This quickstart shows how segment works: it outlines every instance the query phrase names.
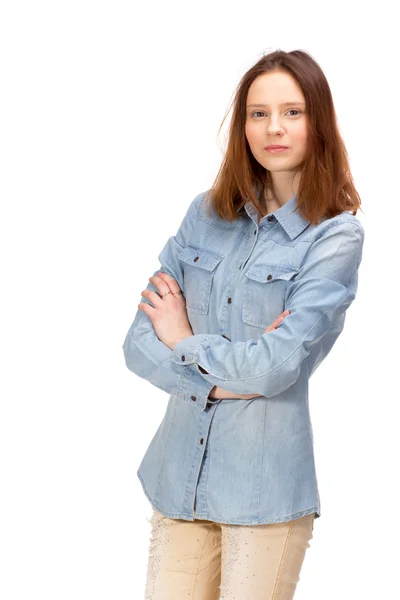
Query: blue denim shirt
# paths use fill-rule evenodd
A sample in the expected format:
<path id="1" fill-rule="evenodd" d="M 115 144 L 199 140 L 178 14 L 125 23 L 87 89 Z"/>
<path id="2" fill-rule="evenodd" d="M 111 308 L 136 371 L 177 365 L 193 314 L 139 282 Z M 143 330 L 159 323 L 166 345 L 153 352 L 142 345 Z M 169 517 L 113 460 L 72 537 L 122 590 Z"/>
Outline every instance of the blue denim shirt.
<path id="1" fill-rule="evenodd" d="M 133 372 L 169 394 L 165 415 L 152 439 L 137 471 L 143 490 L 153 507 L 165 516 L 187 520 L 204 519 L 222 523 L 251 525 L 289 521 L 314 512 L 320 517 L 321 511 L 313 448 L 313 434 L 308 401 L 309 379 L 330 351 L 344 327 L 346 310 L 355 299 L 365 231 L 357 217 L 346 211 L 317 225 L 311 224 L 295 211 L 297 195 L 258 222 L 258 213 L 250 200 L 238 212 L 240 219 L 232 222 L 206 212 L 205 195 L 203 191 L 192 200 L 176 234 L 167 240 L 158 257 L 163 271 L 176 279 L 185 297 L 188 316 L 194 335 L 179 341 L 173 350 L 159 340 L 148 316 L 139 308 L 123 344 L 126 366 Z M 232 393 L 259 394 L 254 399 L 207 399 L 214 384 Z M 278 328 L 267 333 L 262 333 L 286 308 L 290 311 Z M 156 286 L 149 282 L 147 288 L 157 292 Z M 143 296 L 141 302 L 152 303 Z"/>

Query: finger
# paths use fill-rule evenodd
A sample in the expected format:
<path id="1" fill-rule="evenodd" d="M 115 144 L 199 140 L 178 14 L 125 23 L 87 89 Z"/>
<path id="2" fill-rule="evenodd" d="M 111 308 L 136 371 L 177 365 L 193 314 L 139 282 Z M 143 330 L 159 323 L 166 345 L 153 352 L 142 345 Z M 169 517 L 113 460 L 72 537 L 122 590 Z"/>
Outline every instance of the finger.
<path id="1" fill-rule="evenodd" d="M 279 325 L 283 320 L 284 317 L 283 316 L 279 316 L 264 332 L 265 333 L 271 331 L 279 326 Z"/>
<path id="2" fill-rule="evenodd" d="M 181 290 L 176 280 L 171 276 L 167 273 L 161 272 L 158 275 L 159 279 L 160 278 L 168 284 L 170 289 L 174 293 L 180 292 Z"/>
<path id="3" fill-rule="evenodd" d="M 288 310 L 286 310 L 280 314 L 274 321 L 271 326 L 275 326 L 280 324 L 283 320 L 291 312 Z"/>
<path id="4" fill-rule="evenodd" d="M 283 321 L 284 317 L 285 316 L 279 316 L 272 324 L 272 326 L 277 326 Z"/>
<path id="5" fill-rule="evenodd" d="M 162 295 L 167 293 L 168 292 L 172 291 L 167 283 L 157 276 L 150 276 L 149 281 L 157 288 L 158 292 Z"/>
<path id="6" fill-rule="evenodd" d="M 155 307 L 159 307 L 163 305 L 163 301 L 159 294 L 151 290 L 146 289 L 141 292 L 141 295 L 148 298 L 153 305 Z"/>
<path id="7" fill-rule="evenodd" d="M 150 305 L 144 302 L 140 302 L 137 307 L 148 315 L 151 320 L 155 309 Z"/>

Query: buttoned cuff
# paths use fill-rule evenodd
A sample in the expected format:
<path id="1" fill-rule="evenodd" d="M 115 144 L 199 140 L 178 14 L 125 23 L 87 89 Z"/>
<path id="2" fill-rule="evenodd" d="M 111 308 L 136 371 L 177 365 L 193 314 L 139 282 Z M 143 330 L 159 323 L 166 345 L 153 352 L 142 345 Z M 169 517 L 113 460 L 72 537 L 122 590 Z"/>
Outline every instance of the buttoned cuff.
<path id="1" fill-rule="evenodd" d="M 176 344 L 172 352 L 172 360 L 180 365 L 188 365 L 196 363 L 198 358 L 198 351 L 201 346 L 205 347 L 208 340 L 214 336 L 214 334 L 196 334 L 185 338 Z"/>
<path id="2" fill-rule="evenodd" d="M 172 359 L 176 364 L 183 365 L 188 365 L 189 367 L 182 376 L 180 381 L 179 388 L 182 393 L 182 397 L 189 402 L 195 400 L 197 405 L 203 410 L 206 408 L 207 404 L 216 404 L 221 399 L 211 399 L 207 397 L 211 390 L 216 384 L 207 380 L 203 377 L 199 379 L 198 375 L 208 374 L 202 367 L 196 364 L 198 348 L 213 336 L 210 334 L 196 334 L 185 338 L 176 344 L 172 352 Z"/>
<path id="3" fill-rule="evenodd" d="M 210 391 L 215 385 L 213 382 L 206 381 L 203 377 L 199 377 L 200 373 L 194 368 L 188 367 L 180 378 L 176 395 L 191 404 L 197 407 L 201 410 L 205 410 L 208 404 L 213 404 L 219 401 L 219 399 L 212 399 L 208 398 Z"/>

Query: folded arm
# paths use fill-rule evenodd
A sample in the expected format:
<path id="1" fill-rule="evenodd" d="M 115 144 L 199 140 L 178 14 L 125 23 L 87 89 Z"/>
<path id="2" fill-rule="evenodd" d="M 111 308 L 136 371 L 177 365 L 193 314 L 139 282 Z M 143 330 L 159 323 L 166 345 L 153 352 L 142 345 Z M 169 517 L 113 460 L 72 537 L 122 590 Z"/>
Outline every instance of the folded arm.
<path id="1" fill-rule="evenodd" d="M 301 365 L 316 345 L 330 329 L 335 327 L 355 298 L 358 280 L 358 269 L 361 261 L 364 236 L 364 229 L 355 223 L 346 221 L 332 224 L 312 245 L 296 277 L 288 283 L 285 308 L 291 311 L 276 330 L 264 334 L 257 340 L 231 342 L 221 335 L 211 334 L 200 334 L 187 337 L 176 344 L 173 350 L 173 360 L 178 365 L 194 365 L 205 380 L 236 393 L 257 393 L 270 397 L 282 392 L 294 384 L 300 375 Z M 339 328 L 334 330 L 336 336 L 341 332 Z"/>
<path id="2" fill-rule="evenodd" d="M 181 365 L 174 362 L 172 350 L 157 337 L 152 322 L 146 313 L 138 309 L 131 325 L 127 333 L 122 347 L 127 368 L 140 377 L 145 379 L 163 391 L 181 397 L 192 405 L 204 410 L 208 402 L 217 402 L 207 398 L 214 384 L 205 380 L 194 365 Z M 152 274 L 156 275 L 162 271 L 170 274 L 178 283 L 183 293 L 184 288 L 182 264 L 177 255 L 182 251 L 197 219 L 202 194 L 199 194 L 191 203 L 181 224 L 175 236 L 171 236 L 167 241 L 158 257 L 160 264 L 163 266 Z M 149 281 L 146 289 L 158 292 L 157 288 Z M 141 301 L 151 305 L 149 299 L 142 296 Z"/>

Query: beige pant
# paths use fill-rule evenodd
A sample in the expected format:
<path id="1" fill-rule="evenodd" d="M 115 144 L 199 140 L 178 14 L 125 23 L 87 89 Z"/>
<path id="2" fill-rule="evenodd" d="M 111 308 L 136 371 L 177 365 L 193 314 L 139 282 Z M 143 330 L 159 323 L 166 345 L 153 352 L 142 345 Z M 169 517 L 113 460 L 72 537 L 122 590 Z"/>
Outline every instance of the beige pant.
<path id="1" fill-rule="evenodd" d="M 151 519 L 151 534 L 145 595 L 146 600 L 292 600 L 294 595 L 305 553 L 313 536 L 314 513 L 286 522 L 252 526 L 246 525 L 233 525 L 201 520 L 189 521 L 181 519 L 169 519 L 155 510 Z"/>

